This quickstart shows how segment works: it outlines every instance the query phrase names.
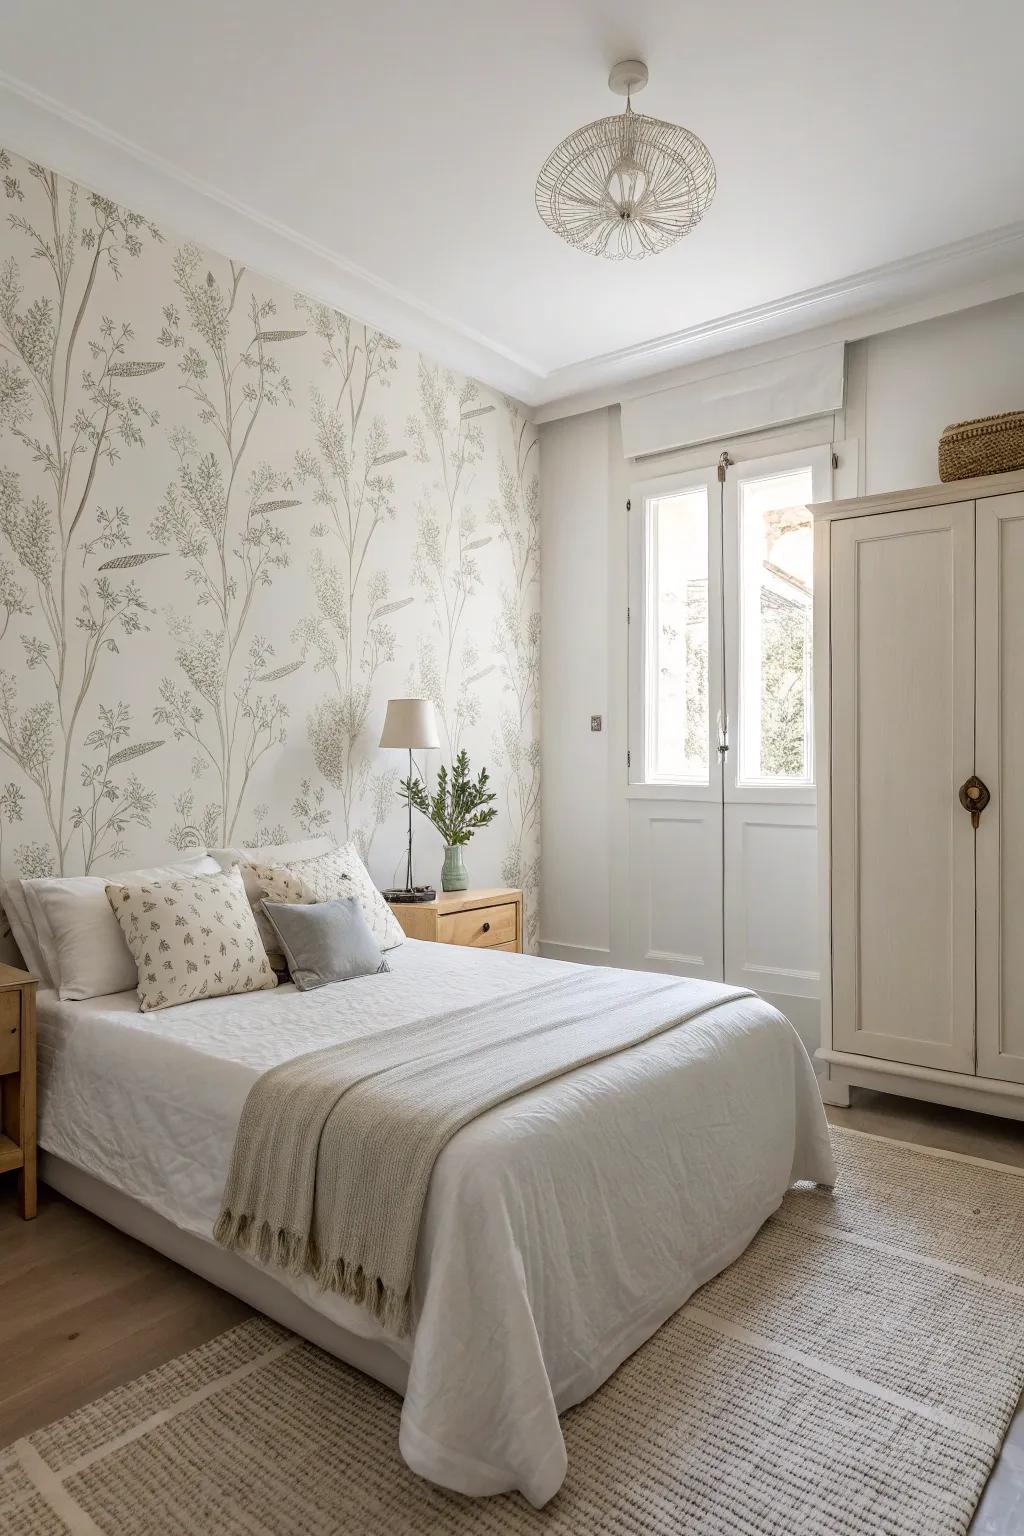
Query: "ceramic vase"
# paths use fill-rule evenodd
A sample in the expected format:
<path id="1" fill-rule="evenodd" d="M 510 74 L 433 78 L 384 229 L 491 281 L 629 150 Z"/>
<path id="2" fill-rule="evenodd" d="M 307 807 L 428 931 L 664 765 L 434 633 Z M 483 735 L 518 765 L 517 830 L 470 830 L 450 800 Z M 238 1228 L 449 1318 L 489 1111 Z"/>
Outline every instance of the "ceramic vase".
<path id="1" fill-rule="evenodd" d="M 446 892 L 456 892 L 466 890 L 468 886 L 468 875 L 463 860 L 463 849 L 461 845 L 446 845 L 442 875 L 442 889 Z"/>

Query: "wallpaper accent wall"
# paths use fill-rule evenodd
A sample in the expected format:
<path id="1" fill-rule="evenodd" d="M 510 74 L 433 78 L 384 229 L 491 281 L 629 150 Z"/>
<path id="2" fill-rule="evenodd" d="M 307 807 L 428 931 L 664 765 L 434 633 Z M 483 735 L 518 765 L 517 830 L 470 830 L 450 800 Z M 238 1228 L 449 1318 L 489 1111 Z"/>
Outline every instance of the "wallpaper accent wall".
<path id="1" fill-rule="evenodd" d="M 172 847 L 277 841 L 327 829 L 354 837 L 380 885 L 400 878 L 405 809 L 396 792 L 407 758 L 376 748 L 387 697 L 422 693 L 436 703 L 447 762 L 465 745 L 475 769 L 486 764 L 499 795 L 500 815 L 466 850 L 472 883 L 524 886 L 530 947 L 536 945 L 539 842 L 539 494 L 537 437 L 519 406 L 325 306 L 256 275 L 45 169 L 0 151 L 0 552 L 0 869 L 28 876 L 152 862 Z M 417 877 L 439 883 L 441 848 L 433 829 L 417 817 Z"/>

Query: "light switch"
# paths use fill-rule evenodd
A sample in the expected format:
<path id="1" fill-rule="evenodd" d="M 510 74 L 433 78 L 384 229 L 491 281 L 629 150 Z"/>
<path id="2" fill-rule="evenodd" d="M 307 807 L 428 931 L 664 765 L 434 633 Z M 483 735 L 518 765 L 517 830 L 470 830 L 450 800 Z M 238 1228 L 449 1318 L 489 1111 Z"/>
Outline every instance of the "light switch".
<path id="1" fill-rule="evenodd" d="M 592 732 L 600 732 L 602 729 L 602 716 L 599 714 L 593 714 L 590 718 L 590 728 Z"/>

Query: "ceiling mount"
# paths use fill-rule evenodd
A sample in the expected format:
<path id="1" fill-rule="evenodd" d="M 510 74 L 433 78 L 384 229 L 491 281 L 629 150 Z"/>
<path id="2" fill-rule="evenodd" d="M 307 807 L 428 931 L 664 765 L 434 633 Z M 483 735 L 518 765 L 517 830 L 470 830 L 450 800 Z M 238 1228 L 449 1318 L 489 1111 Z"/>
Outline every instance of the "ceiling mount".
<path id="1" fill-rule="evenodd" d="M 613 93 L 623 96 L 628 96 L 642 91 L 648 83 L 649 73 L 646 64 L 641 61 L 633 59 L 618 62 L 611 69 L 608 79 L 608 84 Z"/>

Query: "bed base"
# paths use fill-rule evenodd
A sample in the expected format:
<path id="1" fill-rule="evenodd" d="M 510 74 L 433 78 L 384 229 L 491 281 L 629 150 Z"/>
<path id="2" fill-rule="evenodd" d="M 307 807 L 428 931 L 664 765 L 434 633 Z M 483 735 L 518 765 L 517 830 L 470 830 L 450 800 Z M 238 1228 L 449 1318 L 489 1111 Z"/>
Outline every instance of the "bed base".
<path id="1" fill-rule="evenodd" d="M 327 1352 L 404 1396 L 408 1378 L 408 1363 L 383 1341 L 358 1336 L 316 1311 L 270 1275 L 252 1265 L 249 1261 L 177 1226 L 138 1201 L 53 1154 L 42 1152 L 39 1169 L 40 1180 L 103 1220 L 252 1307 Z"/>

